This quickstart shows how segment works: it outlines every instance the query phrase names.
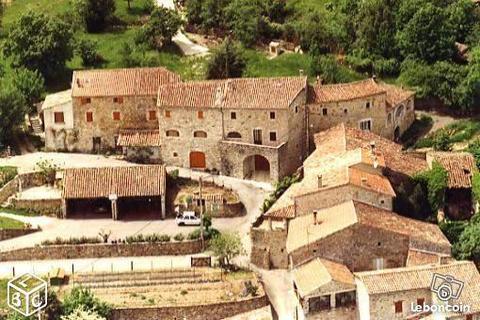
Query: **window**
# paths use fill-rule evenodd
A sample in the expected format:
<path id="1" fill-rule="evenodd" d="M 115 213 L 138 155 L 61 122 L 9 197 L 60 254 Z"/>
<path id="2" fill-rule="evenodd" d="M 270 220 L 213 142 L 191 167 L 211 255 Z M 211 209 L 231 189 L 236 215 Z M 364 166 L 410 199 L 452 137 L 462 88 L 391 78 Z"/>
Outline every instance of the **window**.
<path id="1" fill-rule="evenodd" d="M 166 118 L 170 118 L 171 116 L 171 111 L 169 110 L 165 110 L 165 116 Z"/>
<path id="2" fill-rule="evenodd" d="M 384 259 L 382 258 L 377 258 L 373 259 L 373 266 L 374 270 L 380 270 L 384 269 Z"/>
<path id="3" fill-rule="evenodd" d="M 86 122 L 93 122 L 93 112 L 86 112 Z"/>
<path id="4" fill-rule="evenodd" d="M 113 120 L 116 121 L 120 121 L 121 119 L 121 113 L 118 111 L 114 111 L 112 115 L 113 115 Z"/>
<path id="5" fill-rule="evenodd" d="M 262 142 L 262 130 L 260 129 L 254 129 L 253 132 L 254 144 L 260 144 L 261 146 Z"/>
<path id="6" fill-rule="evenodd" d="M 202 111 L 198 111 L 197 115 L 198 119 L 204 119 L 204 112 Z"/>
<path id="7" fill-rule="evenodd" d="M 233 120 L 237 119 L 237 117 L 236 112 L 231 112 L 231 119 Z"/>
<path id="8" fill-rule="evenodd" d="M 173 155 L 173 157 L 178 157 L 178 153 L 176 152 L 174 152 Z"/>
<path id="9" fill-rule="evenodd" d="M 153 121 L 157 119 L 156 111 L 154 110 L 149 110 L 148 115 L 148 120 Z"/>
<path id="10" fill-rule="evenodd" d="M 466 316 L 466 320 L 473 320 L 473 315 L 470 314 Z"/>
<path id="11" fill-rule="evenodd" d="M 344 110 L 344 114 L 347 114 L 348 113 L 348 109 L 345 108 Z"/>
<path id="12" fill-rule="evenodd" d="M 123 97 L 114 97 L 113 100 L 113 102 L 119 104 L 123 104 L 124 100 Z"/>
<path id="13" fill-rule="evenodd" d="M 371 105 L 371 103 L 370 102 L 366 102 L 366 109 L 369 109 Z"/>
<path id="14" fill-rule="evenodd" d="M 62 112 L 54 112 L 54 122 L 57 123 L 64 123 L 64 113 Z"/>
<path id="15" fill-rule="evenodd" d="M 194 133 L 194 137 L 197 138 L 207 138 L 207 133 L 204 131 L 195 131 Z"/>
<path id="16" fill-rule="evenodd" d="M 398 314 L 403 313 L 403 301 L 398 301 L 394 303 L 395 307 L 395 313 Z"/>
<path id="17" fill-rule="evenodd" d="M 366 131 L 371 131 L 372 125 L 372 120 L 368 119 L 369 120 L 364 120 L 360 121 L 359 126 L 360 129 Z"/>
<path id="18" fill-rule="evenodd" d="M 91 103 L 91 98 L 87 97 L 83 97 L 79 100 L 81 101 L 81 105 L 83 105 Z"/>
<path id="19" fill-rule="evenodd" d="M 425 302 L 425 299 L 423 298 L 417 298 L 417 305 L 423 306 Z"/>
<path id="20" fill-rule="evenodd" d="M 241 139 L 242 137 L 240 133 L 236 132 L 230 132 L 227 134 L 227 138 Z"/>
<path id="21" fill-rule="evenodd" d="M 276 116 L 275 112 L 270 112 L 270 119 L 272 119 L 272 120 L 276 118 Z"/>
<path id="22" fill-rule="evenodd" d="M 180 135 L 178 130 L 167 130 L 166 132 L 166 136 L 169 137 L 179 137 Z"/>
<path id="23" fill-rule="evenodd" d="M 328 109 L 327 108 L 323 108 L 322 111 L 323 116 L 327 116 L 328 114 Z"/>
<path id="24" fill-rule="evenodd" d="M 298 113 L 299 109 L 298 106 L 295 106 L 295 113 Z"/>
<path id="25" fill-rule="evenodd" d="M 277 141 L 277 136 L 276 132 L 270 132 L 270 141 Z"/>

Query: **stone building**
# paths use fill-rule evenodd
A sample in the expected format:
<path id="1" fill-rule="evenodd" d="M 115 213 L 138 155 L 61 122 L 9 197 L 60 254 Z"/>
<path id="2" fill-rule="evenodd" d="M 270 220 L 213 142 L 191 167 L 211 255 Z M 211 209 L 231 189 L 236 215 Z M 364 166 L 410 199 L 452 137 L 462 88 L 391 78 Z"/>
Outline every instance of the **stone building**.
<path id="1" fill-rule="evenodd" d="M 390 319 L 459 319 L 476 320 L 480 319 L 480 275 L 473 262 L 462 261 L 464 262 L 452 262 L 445 264 L 434 264 L 393 269 L 354 273 L 357 291 L 358 320 Z M 453 280 L 462 282 L 464 286 L 460 289 L 457 282 L 451 282 L 452 298 L 445 301 L 440 300 L 436 290 L 442 285 L 449 284 L 450 279 L 445 279 L 445 276 L 453 276 Z M 468 308 L 446 311 L 428 312 L 424 306 L 435 307 L 445 306 L 446 304 Z M 458 297 L 453 299 L 458 292 Z"/>
<path id="2" fill-rule="evenodd" d="M 378 81 L 373 78 L 350 83 L 326 85 L 318 83 L 309 88 L 307 111 L 308 116 L 309 138 L 312 146 L 314 134 L 342 123 L 350 127 L 372 132 L 383 137 L 397 141 L 415 119 L 414 108 L 414 92 Z"/>
<path id="3" fill-rule="evenodd" d="M 76 71 L 73 73 L 71 93 L 71 104 L 55 106 L 55 122 L 59 124 L 65 122 L 64 127 L 60 128 L 56 125 L 49 125 L 46 121 L 46 145 L 48 149 L 53 150 L 65 149 L 70 151 L 91 152 L 97 152 L 117 149 L 116 143 L 122 130 L 129 129 L 158 129 L 156 102 L 158 87 L 161 85 L 180 81 L 179 76 L 163 68 L 134 68 L 132 69 L 97 70 Z M 63 136 L 59 140 L 59 135 Z"/>
<path id="4" fill-rule="evenodd" d="M 473 177 L 478 171 L 473 154 L 466 152 L 428 152 L 426 158 L 427 162 L 431 168 L 434 161 L 440 164 L 446 170 L 448 175 L 447 180 L 447 188 L 445 191 L 445 201 L 444 212 L 450 219 L 460 220 L 469 219 L 475 212 L 476 207 L 472 190 L 472 181 Z"/>
<path id="5" fill-rule="evenodd" d="M 69 139 L 67 141 L 68 133 L 73 131 L 74 127 L 73 110 L 71 92 L 71 90 L 68 90 L 60 92 L 54 94 L 48 95 L 42 105 L 43 121 L 45 129 L 45 146 L 47 150 L 67 150 L 71 142 Z"/>
<path id="6" fill-rule="evenodd" d="M 289 78 L 271 78 L 237 79 L 180 83 L 160 86 L 158 98 L 160 135 L 162 147 L 162 158 L 166 164 L 197 169 L 217 170 L 224 174 L 236 177 L 268 181 L 277 181 L 282 177 L 295 171 L 301 164 L 306 154 L 305 132 L 305 106 L 307 91 L 307 77 L 293 77 Z"/>

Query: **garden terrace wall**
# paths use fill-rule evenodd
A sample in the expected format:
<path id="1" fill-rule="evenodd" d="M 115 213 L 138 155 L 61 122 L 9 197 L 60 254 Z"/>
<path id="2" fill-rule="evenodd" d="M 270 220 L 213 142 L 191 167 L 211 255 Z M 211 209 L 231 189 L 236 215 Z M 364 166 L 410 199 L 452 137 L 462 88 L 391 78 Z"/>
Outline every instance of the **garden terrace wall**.
<path id="1" fill-rule="evenodd" d="M 0 229 L 0 241 L 6 240 L 17 237 L 23 236 L 34 232 L 39 231 L 39 229 Z"/>
<path id="2" fill-rule="evenodd" d="M 141 320 L 145 319 L 154 320 L 186 319 L 191 320 L 202 320 L 206 319 L 213 320 L 222 319 L 262 308 L 269 305 L 268 297 L 264 294 L 264 295 L 245 300 L 230 302 L 202 305 L 190 306 L 168 307 L 154 308 L 156 307 L 134 308 L 121 308 L 112 310 L 111 320 Z"/>
<path id="3" fill-rule="evenodd" d="M 25 248 L 10 251 L 0 252 L 0 261 L 13 261 L 63 259 L 99 258 L 112 257 L 156 256 L 169 255 L 183 255 L 194 254 L 202 252 L 202 245 L 201 240 L 193 240 L 195 241 L 172 242 L 144 243 L 120 244 L 91 244 L 69 245 L 51 245 Z"/>
<path id="4" fill-rule="evenodd" d="M 18 192 L 20 188 L 24 189 L 32 187 L 44 185 L 45 181 L 44 177 L 38 172 L 31 172 L 29 173 L 19 174 L 13 179 L 3 186 L 0 190 L 0 204 L 6 202 L 10 197 L 14 195 Z"/>

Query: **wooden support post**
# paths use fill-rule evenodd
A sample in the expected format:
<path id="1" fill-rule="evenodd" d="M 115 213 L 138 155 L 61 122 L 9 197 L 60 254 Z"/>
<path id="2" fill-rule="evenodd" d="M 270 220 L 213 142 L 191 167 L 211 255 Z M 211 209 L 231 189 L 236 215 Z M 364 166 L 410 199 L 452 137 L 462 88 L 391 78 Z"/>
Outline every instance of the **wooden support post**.
<path id="1" fill-rule="evenodd" d="M 64 198 L 62 198 L 62 204 L 61 202 L 62 210 L 62 218 L 65 219 L 67 218 L 67 200 Z"/>
<path id="2" fill-rule="evenodd" d="M 161 219 L 164 220 L 165 220 L 166 216 L 166 195 L 162 195 L 161 198 Z"/>

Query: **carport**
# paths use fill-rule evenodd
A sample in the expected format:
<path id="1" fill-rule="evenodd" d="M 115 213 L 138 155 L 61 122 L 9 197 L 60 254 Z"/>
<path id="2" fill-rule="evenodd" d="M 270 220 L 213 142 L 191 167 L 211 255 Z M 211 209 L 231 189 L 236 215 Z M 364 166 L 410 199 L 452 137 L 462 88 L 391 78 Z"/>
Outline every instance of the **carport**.
<path id="1" fill-rule="evenodd" d="M 107 167 L 97 168 L 84 168 L 66 169 L 64 174 L 63 183 L 62 203 L 63 217 L 66 218 L 75 213 L 86 217 L 90 215 L 100 215 L 111 216 L 114 221 L 132 212 L 137 213 L 153 212 L 163 219 L 165 218 L 166 196 L 166 176 L 165 165 L 149 165 L 147 166 Z"/>

